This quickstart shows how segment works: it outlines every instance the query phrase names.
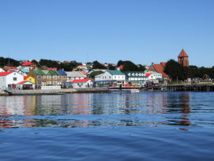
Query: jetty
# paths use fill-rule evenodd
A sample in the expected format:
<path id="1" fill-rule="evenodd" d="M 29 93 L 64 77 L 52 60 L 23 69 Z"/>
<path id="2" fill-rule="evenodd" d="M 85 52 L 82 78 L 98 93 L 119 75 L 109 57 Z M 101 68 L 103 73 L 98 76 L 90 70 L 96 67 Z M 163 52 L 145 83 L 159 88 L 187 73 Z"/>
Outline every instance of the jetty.
<path id="1" fill-rule="evenodd" d="M 214 91 L 214 84 L 206 84 L 208 85 L 202 84 L 194 84 L 196 85 L 192 84 L 194 85 L 172 85 L 164 86 L 163 89 L 170 91 Z"/>

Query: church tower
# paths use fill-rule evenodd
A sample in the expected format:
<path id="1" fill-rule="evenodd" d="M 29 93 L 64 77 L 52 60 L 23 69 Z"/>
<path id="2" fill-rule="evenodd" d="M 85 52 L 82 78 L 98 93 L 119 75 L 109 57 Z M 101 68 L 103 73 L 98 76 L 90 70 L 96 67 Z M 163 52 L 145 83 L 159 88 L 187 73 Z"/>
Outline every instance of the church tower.
<path id="1" fill-rule="evenodd" d="M 184 50 L 183 48 L 178 56 L 178 63 L 179 63 L 184 66 L 189 67 L 189 58 L 187 57 L 189 57 L 185 51 Z"/>

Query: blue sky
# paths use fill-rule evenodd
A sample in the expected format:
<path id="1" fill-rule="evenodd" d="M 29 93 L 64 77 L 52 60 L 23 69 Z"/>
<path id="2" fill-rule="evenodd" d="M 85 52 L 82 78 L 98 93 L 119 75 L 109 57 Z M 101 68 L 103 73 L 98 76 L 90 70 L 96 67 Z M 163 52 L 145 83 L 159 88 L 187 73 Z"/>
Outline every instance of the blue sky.
<path id="1" fill-rule="evenodd" d="M 33 59 L 40 60 L 41 58 L 61 61 L 68 60 L 75 60 L 79 62 L 87 62 L 96 60 L 102 63 L 116 63 L 120 60 L 130 60 L 135 63 L 149 65 L 153 62 L 156 63 L 165 62 L 171 59 L 177 60 L 178 55 L 183 48 L 189 56 L 190 65 L 204 66 L 207 67 L 214 66 L 214 9 L 214 0 L 0 0 L 0 56 L 5 57 L 10 57 L 18 60 Z"/>

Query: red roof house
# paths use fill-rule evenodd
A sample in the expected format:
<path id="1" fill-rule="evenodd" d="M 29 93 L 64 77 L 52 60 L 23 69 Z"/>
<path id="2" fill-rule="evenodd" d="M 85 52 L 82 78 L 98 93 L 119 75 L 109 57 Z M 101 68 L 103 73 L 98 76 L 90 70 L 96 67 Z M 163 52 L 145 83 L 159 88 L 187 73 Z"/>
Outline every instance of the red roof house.
<path id="1" fill-rule="evenodd" d="M 17 67 L 13 67 L 5 66 L 3 69 L 6 71 L 15 71 L 19 69 Z"/>
<path id="2" fill-rule="evenodd" d="M 79 83 L 91 81 L 91 79 L 76 79 L 71 82 L 73 83 Z"/>
<path id="3" fill-rule="evenodd" d="M 149 71 L 153 71 L 159 73 L 161 73 L 164 79 L 165 78 L 169 78 L 169 77 L 164 71 L 165 65 L 166 67 L 166 62 L 162 62 L 159 64 L 154 64 L 153 62 L 149 69 Z"/>
<path id="4" fill-rule="evenodd" d="M 76 79 L 72 81 L 72 84 L 73 88 L 87 88 L 91 86 L 91 79 Z"/>
<path id="5" fill-rule="evenodd" d="M 13 72 L 14 71 L 9 71 L 11 72 L 0 72 L 0 76 L 5 76 Z"/>

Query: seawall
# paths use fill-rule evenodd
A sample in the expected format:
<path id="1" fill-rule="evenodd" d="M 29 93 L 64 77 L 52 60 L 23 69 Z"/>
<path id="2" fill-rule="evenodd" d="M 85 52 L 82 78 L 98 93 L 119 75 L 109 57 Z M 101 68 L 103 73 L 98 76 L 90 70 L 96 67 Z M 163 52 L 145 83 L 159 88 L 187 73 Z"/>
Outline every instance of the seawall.
<path id="1" fill-rule="evenodd" d="M 34 90 L 14 90 L 6 92 L 1 90 L 0 92 L 0 96 L 17 95 L 40 95 L 44 94 L 48 95 L 48 94 L 52 95 L 55 94 L 59 94 L 76 93 L 107 93 L 108 91 L 108 89 L 106 88 L 74 88 L 76 89 L 73 88 L 69 89 L 62 89 L 52 90 L 54 89 L 48 90 L 42 90 L 38 89 Z"/>

